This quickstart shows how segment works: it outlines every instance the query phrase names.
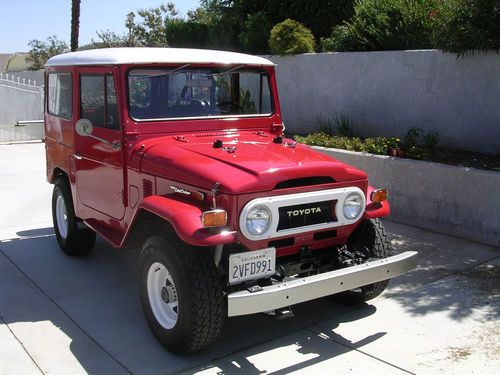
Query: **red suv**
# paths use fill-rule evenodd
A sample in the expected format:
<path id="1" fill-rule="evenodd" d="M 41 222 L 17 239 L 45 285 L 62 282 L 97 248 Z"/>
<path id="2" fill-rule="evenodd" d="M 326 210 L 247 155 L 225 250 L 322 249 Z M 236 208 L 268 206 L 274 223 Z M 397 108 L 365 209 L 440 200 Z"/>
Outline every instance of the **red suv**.
<path id="1" fill-rule="evenodd" d="M 378 218 L 390 214 L 385 190 L 369 187 L 366 173 L 284 137 L 273 62 L 263 58 L 237 53 L 206 50 L 150 48 L 114 48 L 68 53 L 51 58 L 46 65 L 45 133 L 48 181 L 54 185 L 52 204 L 54 227 L 59 247 L 69 255 L 85 255 L 92 249 L 97 233 L 115 248 L 141 247 L 139 262 L 141 299 L 147 321 L 157 339 L 171 351 L 181 353 L 192 352 L 206 347 L 218 337 L 226 317 L 264 312 L 280 317 L 291 316 L 290 305 L 333 294 L 343 301 L 366 301 L 379 295 L 386 287 L 389 279 L 416 267 L 416 252 L 407 252 L 394 256 L 386 233 Z"/>

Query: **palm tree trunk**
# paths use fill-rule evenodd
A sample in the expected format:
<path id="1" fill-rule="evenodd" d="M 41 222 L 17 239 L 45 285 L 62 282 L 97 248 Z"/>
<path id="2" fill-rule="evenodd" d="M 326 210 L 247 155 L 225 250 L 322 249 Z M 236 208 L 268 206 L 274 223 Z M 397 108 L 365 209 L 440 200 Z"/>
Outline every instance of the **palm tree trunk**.
<path id="1" fill-rule="evenodd" d="M 78 48 L 79 34 L 80 12 L 80 4 L 81 0 L 72 0 L 72 6 L 71 10 L 72 14 L 71 23 L 71 51 L 76 51 Z"/>

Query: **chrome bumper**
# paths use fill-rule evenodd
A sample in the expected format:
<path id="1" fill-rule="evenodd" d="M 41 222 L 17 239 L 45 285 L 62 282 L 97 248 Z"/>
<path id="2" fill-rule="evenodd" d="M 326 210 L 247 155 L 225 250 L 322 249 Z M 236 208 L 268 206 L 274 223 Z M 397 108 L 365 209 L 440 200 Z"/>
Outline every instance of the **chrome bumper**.
<path id="1" fill-rule="evenodd" d="M 417 252 L 409 251 L 383 259 L 374 260 L 363 264 L 302 278 L 296 279 L 264 287 L 260 291 L 252 292 L 246 290 L 233 293 L 228 295 L 228 316 L 237 316 L 267 311 L 289 306 L 299 303 L 356 288 L 398 276 L 416 267 L 417 263 Z"/>

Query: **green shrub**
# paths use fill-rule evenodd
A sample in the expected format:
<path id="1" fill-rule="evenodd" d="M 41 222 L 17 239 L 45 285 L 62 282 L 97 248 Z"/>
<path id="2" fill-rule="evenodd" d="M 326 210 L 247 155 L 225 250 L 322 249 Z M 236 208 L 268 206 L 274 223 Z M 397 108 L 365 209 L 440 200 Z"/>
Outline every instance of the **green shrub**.
<path id="1" fill-rule="evenodd" d="M 405 147 L 410 148 L 415 147 L 420 144 L 420 137 L 423 132 L 422 128 L 413 127 L 408 130 L 406 135 L 404 137 L 404 141 Z"/>
<path id="2" fill-rule="evenodd" d="M 391 50 L 432 48 L 432 17 L 428 16 L 435 10 L 436 0 L 357 0 L 354 9 L 354 14 L 351 20 L 335 27 L 332 32 L 332 36 L 327 40 L 323 40 L 322 44 L 325 51 L 350 51 L 359 50 L 363 51 L 380 50 Z"/>
<path id="3" fill-rule="evenodd" d="M 287 18 L 285 21 L 277 24 L 272 28 L 269 41 L 269 45 L 273 54 L 285 55 L 289 55 L 303 53 L 314 52 L 314 37 L 311 31 L 301 23 Z"/>
<path id="4" fill-rule="evenodd" d="M 323 51 L 334 51 L 341 52 L 350 51 L 354 49 L 355 41 L 352 40 L 352 36 L 348 25 L 342 24 L 344 25 L 338 25 L 332 29 L 332 33 L 330 38 L 325 38 L 321 39 L 321 47 Z"/>
<path id="5" fill-rule="evenodd" d="M 439 141 L 439 137 L 437 132 L 431 131 L 424 136 L 424 144 L 426 148 L 430 150 L 434 150 L 437 145 Z"/>
<path id="6" fill-rule="evenodd" d="M 335 128 L 338 135 L 348 137 L 354 137 L 355 135 L 353 124 L 348 115 L 344 113 L 339 113 L 341 114 L 337 114 L 335 121 Z"/>
<path id="7" fill-rule="evenodd" d="M 387 138 L 383 137 L 369 138 L 363 140 L 357 137 L 337 136 L 333 136 L 323 133 L 314 133 L 306 136 L 295 136 L 296 141 L 304 144 L 343 149 L 351 151 L 365 152 L 382 155 L 386 155 L 389 147 L 399 147 L 399 138 Z"/>
<path id="8" fill-rule="evenodd" d="M 331 136 L 335 135 L 334 134 L 334 128 L 332 122 L 329 118 L 324 118 L 323 116 L 319 115 L 316 119 L 316 128 L 318 133 L 322 133 Z"/>
<path id="9" fill-rule="evenodd" d="M 448 0 L 442 2 L 437 10 L 432 14 L 434 23 L 433 40 L 436 47 L 446 51 L 458 53 L 460 56 L 477 51 L 485 52 L 489 50 L 492 50 L 498 53 L 500 49 L 500 0 Z"/>

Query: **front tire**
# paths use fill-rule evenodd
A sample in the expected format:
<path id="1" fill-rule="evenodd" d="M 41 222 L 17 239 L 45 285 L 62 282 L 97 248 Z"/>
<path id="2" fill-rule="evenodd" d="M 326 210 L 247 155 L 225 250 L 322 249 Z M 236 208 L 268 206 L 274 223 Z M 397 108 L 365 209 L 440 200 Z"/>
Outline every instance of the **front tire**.
<path id="1" fill-rule="evenodd" d="M 360 224 L 351 237 L 348 245 L 356 250 L 360 250 L 364 248 L 368 249 L 370 258 L 385 258 L 393 255 L 393 249 L 387 234 L 381 222 L 376 218 L 371 220 L 367 220 Z M 361 303 L 375 298 L 381 294 L 388 286 L 390 280 L 384 280 L 376 283 L 363 286 L 354 290 L 351 290 L 335 295 L 336 300 L 342 303 L 351 305 Z"/>
<path id="2" fill-rule="evenodd" d="M 53 191 L 52 202 L 52 213 L 55 235 L 60 248 L 68 255 L 73 256 L 79 256 L 84 255 L 90 252 L 95 244 L 96 234 L 90 228 L 86 227 L 84 223 L 76 217 L 75 213 L 70 189 L 64 178 L 59 178 L 55 183 Z"/>
<path id="3" fill-rule="evenodd" d="M 226 309 L 221 282 L 210 253 L 205 249 L 193 247 L 183 243 L 173 235 L 151 236 L 144 244 L 140 258 L 141 300 L 146 319 L 154 335 L 163 346 L 173 353 L 183 354 L 198 351 L 208 346 L 218 338 L 226 316 Z"/>

